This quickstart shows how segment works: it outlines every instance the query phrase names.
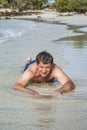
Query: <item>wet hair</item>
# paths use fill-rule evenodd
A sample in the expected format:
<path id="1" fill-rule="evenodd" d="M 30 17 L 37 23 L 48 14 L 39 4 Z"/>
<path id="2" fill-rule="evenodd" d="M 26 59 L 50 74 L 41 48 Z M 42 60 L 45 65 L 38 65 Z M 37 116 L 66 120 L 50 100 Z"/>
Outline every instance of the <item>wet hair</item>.
<path id="1" fill-rule="evenodd" d="M 43 64 L 48 64 L 49 63 L 53 64 L 53 56 L 49 53 L 45 51 L 40 52 L 36 57 L 36 61 L 38 65 L 40 62 L 43 62 Z"/>

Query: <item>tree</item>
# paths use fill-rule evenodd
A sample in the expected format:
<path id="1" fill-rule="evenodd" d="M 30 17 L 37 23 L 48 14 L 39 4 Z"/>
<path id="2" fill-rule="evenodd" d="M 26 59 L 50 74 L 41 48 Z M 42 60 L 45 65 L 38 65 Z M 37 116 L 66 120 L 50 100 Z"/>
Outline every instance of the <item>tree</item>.
<path id="1" fill-rule="evenodd" d="M 84 12 L 87 11 L 87 0 L 56 0 L 56 5 L 55 3 L 57 11 L 63 12 L 70 11 Z"/>
<path id="2" fill-rule="evenodd" d="M 5 8 L 8 4 L 8 1 L 6 0 L 1 0 L 1 4 L 5 6 Z"/>

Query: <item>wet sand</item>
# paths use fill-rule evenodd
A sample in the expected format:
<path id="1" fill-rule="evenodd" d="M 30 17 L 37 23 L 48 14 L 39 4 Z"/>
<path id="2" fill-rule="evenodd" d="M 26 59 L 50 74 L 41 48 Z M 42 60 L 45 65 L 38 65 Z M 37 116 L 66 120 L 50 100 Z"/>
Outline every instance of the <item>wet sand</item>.
<path id="1" fill-rule="evenodd" d="M 77 16 L 71 17 L 66 17 L 61 17 L 61 24 L 55 25 L 57 24 L 39 23 L 35 22 L 36 30 L 32 31 L 31 34 L 27 33 L 21 38 L 16 38 L 15 40 L 11 40 L 3 45 L 0 45 L 1 64 L 0 73 L 0 101 L 0 129 L 3 130 L 9 129 L 10 130 L 37 130 L 86 130 L 87 128 L 87 89 L 86 84 L 87 86 L 87 82 L 86 71 L 87 73 L 86 65 L 83 64 L 79 67 L 80 62 L 87 64 L 84 60 L 87 56 L 86 50 L 87 46 L 87 39 L 81 41 L 81 47 L 79 47 L 79 42 L 77 45 L 76 39 L 80 35 L 86 35 L 87 30 L 86 29 L 86 16 L 79 16 L 79 20 Z M 13 90 L 12 88 L 14 83 L 18 78 L 21 74 L 25 63 L 28 56 L 30 56 L 34 59 L 37 53 L 42 50 L 46 50 L 52 53 L 56 63 L 71 77 L 74 82 L 76 86 L 76 90 L 67 94 L 50 96 L 51 92 L 61 86 L 59 83 L 51 83 L 31 84 L 28 86 L 40 92 L 42 96 L 40 97 L 33 96 L 22 92 Z M 82 21 L 81 23 L 79 22 L 80 18 Z M 80 53 L 81 57 L 78 57 Z M 77 41 L 80 42 L 81 39 Z M 4 53 L 3 55 L 2 50 Z M 78 26 L 76 26 L 79 25 L 79 29 Z"/>
<path id="2" fill-rule="evenodd" d="M 16 18 L 21 19 L 36 21 L 45 22 L 49 23 L 53 23 L 58 24 L 56 23 L 60 24 L 58 23 L 63 24 L 69 25 L 84 26 L 84 28 L 87 24 L 86 20 L 87 22 L 87 16 L 84 14 L 80 14 L 76 13 L 74 14 L 73 12 L 73 15 L 68 15 L 69 14 L 67 13 L 60 13 L 53 10 L 48 10 L 50 9 L 42 11 L 42 13 L 40 14 L 35 15 L 37 14 L 35 14 L 23 16 L 16 16 L 12 18 L 14 19 L 18 19 Z M 67 14 L 67 15 L 63 15 L 66 14 Z"/>

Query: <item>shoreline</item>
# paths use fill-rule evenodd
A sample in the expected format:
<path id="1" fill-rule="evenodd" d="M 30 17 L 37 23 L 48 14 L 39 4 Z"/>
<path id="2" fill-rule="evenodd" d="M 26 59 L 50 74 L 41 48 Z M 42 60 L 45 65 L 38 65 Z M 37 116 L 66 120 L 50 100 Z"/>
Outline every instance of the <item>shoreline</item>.
<path id="1" fill-rule="evenodd" d="M 50 9 L 42 11 L 42 13 L 29 15 L 17 16 L 11 18 L 13 19 L 26 20 L 35 21 L 47 23 L 56 24 L 63 24 L 70 25 L 83 26 L 81 25 L 86 26 L 87 24 L 87 16 L 84 14 L 79 14 L 75 12 L 68 13 L 70 12 L 65 13 L 61 13 L 57 12 L 54 10 L 48 10 Z"/>
<path id="2" fill-rule="evenodd" d="M 13 20 L 15 19 L 7 20 L 2 20 L 0 25 L 1 27 L 0 29 L 5 32 L 8 30 L 13 30 L 13 32 L 18 35 L 21 30 L 23 30 L 26 32 L 22 36 L 12 38 L 8 41 L 0 45 L 0 50 L 1 48 L 0 54 L 1 58 L 0 71 L 0 79 L 1 83 L 0 88 L 1 92 L 0 93 L 1 96 L 0 101 L 0 113 L 1 117 L 0 122 L 0 128 L 3 130 L 9 129 L 7 130 L 31 130 L 51 130 L 55 129 L 64 130 L 74 130 L 72 129 L 81 130 L 87 130 L 87 108 L 87 79 L 85 79 L 87 74 L 87 69 L 86 65 L 87 65 L 86 59 L 87 55 L 87 47 L 86 40 L 84 44 L 83 42 L 84 36 L 82 40 L 77 38 L 73 39 L 76 41 L 67 41 L 66 39 L 62 39 L 65 41 L 53 41 L 64 37 L 75 35 L 76 37 L 77 33 L 74 32 L 78 30 L 78 36 L 80 29 L 87 31 L 86 24 L 86 16 L 80 15 L 82 16 L 73 15 L 75 16 L 57 16 L 52 13 L 47 12 L 44 14 L 39 14 L 44 21 L 47 19 L 49 23 L 33 22 L 25 21 L 25 17 L 28 21 L 31 16 L 21 16 L 20 15 L 20 19 L 24 17 L 24 20 Z M 65 73 L 67 73 L 74 82 L 76 86 L 76 91 L 65 94 L 51 97 L 47 96 L 41 97 L 36 97 L 23 92 L 13 90 L 13 85 L 18 78 L 21 74 L 25 64 L 26 59 L 29 55 L 33 60 L 37 53 L 42 50 L 46 50 L 50 52 L 53 56 L 55 60 L 53 61 L 57 64 L 63 69 Z M 32 84 L 28 86 L 33 89 L 39 92 L 43 95 L 48 94 L 58 87 L 60 87 L 60 84 L 42 83 L 40 84 Z M 61 24 L 49 24 L 50 18 L 53 21 L 59 21 Z M 81 28 L 76 26 L 69 27 L 68 24 L 81 26 Z M 78 47 L 78 42 L 81 44 Z M 49 15 L 49 20 L 48 18 Z"/>
<path id="3" fill-rule="evenodd" d="M 83 25 L 87 25 L 87 15 L 85 14 L 80 14 L 76 12 L 63 12 L 65 13 L 56 12 L 56 10 L 52 9 L 46 9 L 42 10 L 36 10 L 34 11 L 30 10 L 26 12 L 25 11 L 26 15 L 22 15 L 10 16 L 2 16 L 1 15 L 0 20 L 7 19 L 11 19 L 26 20 L 35 21 L 47 23 L 58 24 L 64 24 L 68 25 L 66 24 L 73 25 L 79 25 L 77 26 Z"/>

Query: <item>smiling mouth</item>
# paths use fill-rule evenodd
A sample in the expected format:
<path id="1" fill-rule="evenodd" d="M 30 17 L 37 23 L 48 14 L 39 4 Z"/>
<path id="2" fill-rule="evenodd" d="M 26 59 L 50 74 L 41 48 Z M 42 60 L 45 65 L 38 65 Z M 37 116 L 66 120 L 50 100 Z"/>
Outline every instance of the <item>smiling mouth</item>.
<path id="1" fill-rule="evenodd" d="M 45 73 L 40 74 L 44 77 L 45 77 L 49 74 Z"/>
<path id="2" fill-rule="evenodd" d="M 44 76 L 48 74 L 42 74 Z"/>

